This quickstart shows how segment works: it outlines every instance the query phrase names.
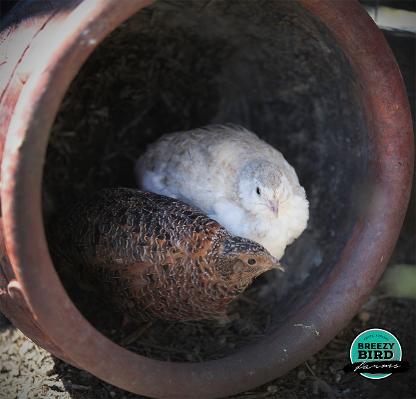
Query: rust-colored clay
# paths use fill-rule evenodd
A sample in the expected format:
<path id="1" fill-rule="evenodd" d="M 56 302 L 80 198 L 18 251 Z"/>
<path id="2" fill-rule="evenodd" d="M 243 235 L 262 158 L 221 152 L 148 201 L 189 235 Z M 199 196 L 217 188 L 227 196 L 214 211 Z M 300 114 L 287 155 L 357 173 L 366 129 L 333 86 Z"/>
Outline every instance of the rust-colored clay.
<path id="1" fill-rule="evenodd" d="M 298 6 L 314 15 L 331 33 L 348 59 L 355 73 L 365 111 L 371 155 L 366 171 L 372 184 L 372 193 L 359 217 L 337 262 L 306 305 L 292 315 L 272 333 L 258 342 L 222 359 L 197 363 L 162 362 L 138 355 L 120 347 L 99 333 L 77 310 L 63 288 L 51 262 L 45 237 L 41 208 L 41 184 L 43 163 L 50 129 L 62 99 L 70 83 L 85 60 L 102 40 L 126 19 L 151 2 L 147 0 L 87 0 L 81 1 L 59 0 L 60 1 L 20 2 L 19 8 L 4 23 L 0 39 L 1 211 L 0 309 L 27 335 L 59 357 L 92 373 L 108 382 L 133 392 L 159 398 L 212 398 L 233 394 L 256 386 L 283 374 L 323 347 L 356 313 L 373 288 L 384 269 L 399 234 L 409 197 L 413 167 L 413 137 L 408 101 L 397 64 L 381 33 L 362 7 L 356 1 L 298 0 Z"/>

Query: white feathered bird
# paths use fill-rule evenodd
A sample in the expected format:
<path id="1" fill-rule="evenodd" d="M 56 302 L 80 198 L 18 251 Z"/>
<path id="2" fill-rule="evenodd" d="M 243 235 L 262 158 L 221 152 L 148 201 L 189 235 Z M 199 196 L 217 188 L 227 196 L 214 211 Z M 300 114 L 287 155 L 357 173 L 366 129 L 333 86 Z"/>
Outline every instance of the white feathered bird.
<path id="1" fill-rule="evenodd" d="M 306 228 L 309 215 L 308 204 L 304 189 L 300 184 L 294 168 L 288 163 L 280 152 L 243 127 L 231 125 L 213 125 L 189 131 L 166 134 L 149 146 L 147 150 L 138 160 L 135 166 L 135 171 L 138 184 L 143 189 L 179 199 L 197 207 L 224 226 L 232 234 L 253 240 L 264 246 L 271 254 L 279 259 L 283 256 L 286 246 L 292 243 Z"/>

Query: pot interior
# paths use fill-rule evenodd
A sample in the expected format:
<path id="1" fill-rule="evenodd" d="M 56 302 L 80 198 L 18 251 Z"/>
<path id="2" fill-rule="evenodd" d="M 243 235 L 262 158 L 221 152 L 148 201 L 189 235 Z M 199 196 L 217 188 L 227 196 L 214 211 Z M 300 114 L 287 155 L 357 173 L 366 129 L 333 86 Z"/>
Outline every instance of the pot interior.
<path id="1" fill-rule="evenodd" d="M 367 130 L 360 98 L 361 88 L 345 55 L 324 25 L 294 1 L 288 1 L 164 0 L 144 9 L 117 28 L 93 53 L 72 83 L 62 103 L 51 133 L 44 171 L 44 218 L 47 227 L 57 214 L 76 201 L 103 187 L 135 187 L 133 163 L 149 144 L 163 134 L 215 123 L 232 123 L 246 127 L 280 150 L 297 172 L 310 203 L 310 218 L 307 230 L 288 248 L 282 261 L 287 270 L 284 274 L 270 272 L 260 277 L 230 309 L 233 321 L 227 324 L 210 321 L 180 323 L 163 321 L 123 326 L 122 317 L 93 294 L 69 281 L 62 281 L 73 301 L 95 327 L 116 342 L 137 353 L 164 360 L 197 361 L 222 357 L 269 334 L 309 301 L 319 288 L 337 261 L 359 213 L 359 193 L 367 165 Z"/>

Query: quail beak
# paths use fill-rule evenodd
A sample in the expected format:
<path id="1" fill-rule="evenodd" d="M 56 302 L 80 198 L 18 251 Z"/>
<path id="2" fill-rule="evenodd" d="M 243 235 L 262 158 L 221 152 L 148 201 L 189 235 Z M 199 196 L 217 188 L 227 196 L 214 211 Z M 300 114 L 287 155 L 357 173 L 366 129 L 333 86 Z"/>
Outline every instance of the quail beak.
<path id="1" fill-rule="evenodd" d="M 279 270 L 283 272 L 285 271 L 285 269 L 283 265 L 276 259 L 276 260 L 272 268 L 273 269 Z"/>
<path id="2" fill-rule="evenodd" d="M 276 214 L 276 216 L 277 216 L 279 212 L 278 211 L 279 209 L 278 204 L 274 203 L 270 203 L 270 208 L 272 212 Z"/>

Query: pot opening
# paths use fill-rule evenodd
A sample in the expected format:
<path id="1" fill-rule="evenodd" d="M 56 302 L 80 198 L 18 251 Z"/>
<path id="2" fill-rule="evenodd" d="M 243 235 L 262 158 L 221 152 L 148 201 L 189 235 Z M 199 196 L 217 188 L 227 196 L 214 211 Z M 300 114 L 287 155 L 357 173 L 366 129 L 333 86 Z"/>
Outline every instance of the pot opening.
<path id="1" fill-rule="evenodd" d="M 360 97 L 360 87 L 342 50 L 324 26 L 294 1 L 269 1 L 247 2 L 223 0 L 202 2 L 201 1 L 159 1 L 136 14 L 110 35 L 93 53 L 72 83 L 62 103 L 51 133 L 44 172 L 43 192 L 44 218 L 47 229 L 57 215 L 78 200 L 103 187 L 136 187 L 133 170 L 134 162 L 145 150 L 147 145 L 166 133 L 191 129 L 209 124 L 233 123 L 244 126 L 281 151 L 296 171 L 310 201 L 310 218 L 307 230 L 288 248 L 282 261 L 288 270 L 282 275 L 271 271 L 259 278 L 228 311 L 234 320 L 226 324 L 212 321 L 188 322 L 155 321 L 124 325 L 122 316 L 105 304 L 99 296 L 62 275 L 63 283 L 74 303 L 96 328 L 114 341 L 136 353 L 163 360 L 196 361 L 220 358 L 267 335 L 308 302 L 336 263 L 357 216 L 356 198 L 367 163 L 367 133 Z"/>

